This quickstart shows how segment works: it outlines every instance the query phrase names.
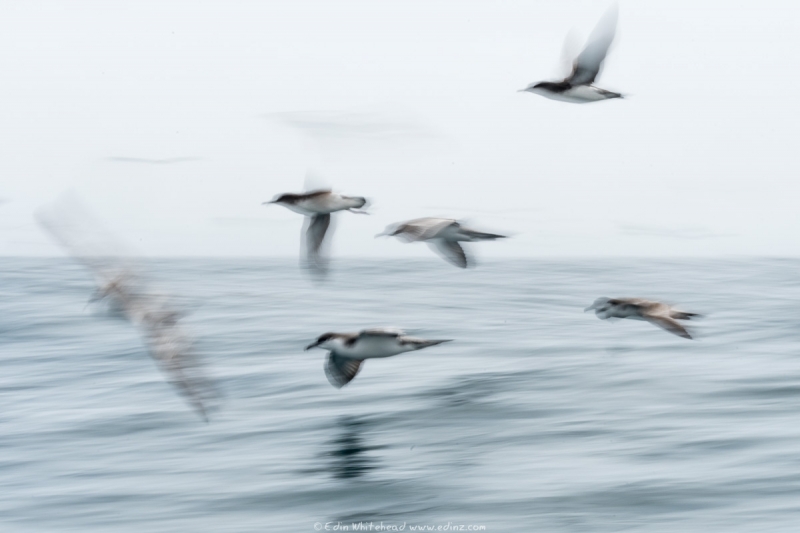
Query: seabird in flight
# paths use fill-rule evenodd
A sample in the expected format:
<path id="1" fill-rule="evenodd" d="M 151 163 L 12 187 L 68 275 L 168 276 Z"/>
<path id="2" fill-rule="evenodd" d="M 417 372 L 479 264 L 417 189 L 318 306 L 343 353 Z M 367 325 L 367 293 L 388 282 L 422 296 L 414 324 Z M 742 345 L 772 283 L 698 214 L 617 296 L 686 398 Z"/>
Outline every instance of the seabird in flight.
<path id="1" fill-rule="evenodd" d="M 481 232 L 464 227 L 456 220 L 452 219 L 428 217 L 416 219 L 390 226 L 385 231 L 377 236 L 395 236 L 406 242 L 412 242 L 423 241 L 428 243 L 430 247 L 439 253 L 449 262 L 461 268 L 466 268 L 468 264 L 467 257 L 459 242 L 471 242 L 504 238 L 504 235 Z"/>
<path id="2" fill-rule="evenodd" d="M 306 193 L 296 194 L 289 193 L 277 195 L 273 200 L 262 204 L 277 204 L 310 218 L 310 223 L 306 231 L 306 245 L 308 256 L 312 266 L 319 268 L 323 267 L 320 256 L 320 250 L 330 224 L 330 214 L 339 211 L 348 211 L 360 214 L 368 214 L 360 209 L 366 205 L 367 201 L 364 197 L 353 197 L 341 195 L 330 190 L 317 190 Z"/>
<path id="3" fill-rule="evenodd" d="M 602 65 L 615 34 L 617 18 L 617 8 L 614 6 L 609 9 L 596 26 L 583 50 L 574 61 L 570 75 L 561 81 L 552 82 L 546 81 L 532 84 L 518 92 L 529 92 L 541 95 L 551 99 L 575 103 L 585 103 L 615 98 L 622 98 L 621 94 L 596 87 L 593 83 L 600 73 Z"/>
<path id="4" fill-rule="evenodd" d="M 636 298 L 619 298 L 613 299 L 601 297 L 583 311 L 595 310 L 595 314 L 601 319 L 618 318 L 626 318 L 647 321 L 683 338 L 692 339 L 691 334 L 676 320 L 688 320 L 699 315 L 695 313 L 680 311 L 664 303 Z"/>
<path id="5" fill-rule="evenodd" d="M 404 331 L 392 328 L 376 328 L 363 330 L 358 333 L 326 333 L 318 337 L 316 341 L 306 346 L 305 350 L 317 347 L 330 351 L 326 361 L 325 372 L 330 383 L 337 388 L 341 388 L 356 377 L 365 359 L 390 357 L 401 353 L 418 350 L 443 343 L 450 340 L 426 340 L 407 336 Z"/>

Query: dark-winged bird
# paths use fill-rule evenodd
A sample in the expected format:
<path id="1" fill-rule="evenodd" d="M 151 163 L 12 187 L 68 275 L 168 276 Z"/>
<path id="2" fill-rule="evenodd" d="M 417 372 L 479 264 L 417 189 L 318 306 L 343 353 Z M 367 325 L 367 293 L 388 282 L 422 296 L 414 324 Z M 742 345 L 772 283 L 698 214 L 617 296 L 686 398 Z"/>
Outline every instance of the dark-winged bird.
<path id="1" fill-rule="evenodd" d="M 621 94 L 596 87 L 594 83 L 600 72 L 610 46 L 614 38 L 617 19 L 617 6 L 612 6 L 600 20 L 592 33 L 583 50 L 574 61 L 570 75 L 560 81 L 546 81 L 531 84 L 519 92 L 529 92 L 541 95 L 551 99 L 575 103 L 586 103 L 615 98 L 622 98 Z"/>
<path id="2" fill-rule="evenodd" d="M 331 219 L 331 214 L 338 211 L 348 211 L 361 214 L 366 214 L 366 212 L 358 210 L 366 205 L 367 201 L 364 197 L 354 197 L 341 195 L 330 190 L 318 190 L 299 194 L 286 193 L 278 195 L 272 200 L 262 204 L 277 204 L 308 217 L 310 221 L 305 236 L 307 254 L 310 265 L 317 269 L 324 269 L 324 264 L 320 254 L 320 250 L 327 234 Z"/>
<path id="3" fill-rule="evenodd" d="M 443 343 L 450 340 L 426 340 L 407 336 L 402 330 L 391 328 L 376 328 L 363 330 L 358 333 L 326 333 L 318 337 L 316 341 L 307 346 L 306 350 L 317 347 L 330 351 L 326 361 L 325 372 L 328 379 L 333 386 L 340 388 L 350 382 L 359 372 L 364 360 L 374 358 L 385 358 L 406 352 L 418 350 Z"/>

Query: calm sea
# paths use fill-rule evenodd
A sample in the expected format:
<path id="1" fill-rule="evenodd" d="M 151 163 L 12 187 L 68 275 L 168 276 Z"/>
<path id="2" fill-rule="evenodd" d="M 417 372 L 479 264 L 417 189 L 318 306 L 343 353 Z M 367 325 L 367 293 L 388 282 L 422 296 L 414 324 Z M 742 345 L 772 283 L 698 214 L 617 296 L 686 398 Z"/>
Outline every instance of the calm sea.
<path id="1" fill-rule="evenodd" d="M 797 531 L 800 526 L 800 260 L 662 261 L 647 260 L 485 261 L 476 269 L 458 270 L 433 257 L 416 261 L 338 260 L 326 283 L 313 283 L 293 260 L 160 260 L 148 264 L 158 286 L 191 302 L 193 312 L 184 319 L 224 398 L 206 425 L 171 388 L 147 354 L 139 333 L 128 323 L 86 306 L 94 284 L 84 268 L 66 259 L 0 259 L 0 528 L 1 532 L 294 532 L 371 530 L 479 530 L 495 532 L 620 531 L 672 532 Z M 323 372 L 324 352 L 302 348 L 325 331 L 352 331 L 371 326 L 399 326 L 421 337 L 452 338 L 454 342 L 393 358 L 367 361 L 359 377 L 340 391 L 330 386 Z M 598 296 L 638 296 L 664 300 L 707 316 L 694 324 L 695 341 L 681 339 L 641 321 L 605 322 L 582 310 Z"/>

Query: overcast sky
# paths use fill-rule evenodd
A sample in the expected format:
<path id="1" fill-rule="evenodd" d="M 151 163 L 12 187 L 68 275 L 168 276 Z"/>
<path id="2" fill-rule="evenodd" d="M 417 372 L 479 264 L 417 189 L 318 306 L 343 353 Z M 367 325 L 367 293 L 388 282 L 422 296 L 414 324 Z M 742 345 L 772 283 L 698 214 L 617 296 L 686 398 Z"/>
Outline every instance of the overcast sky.
<path id="1" fill-rule="evenodd" d="M 464 217 L 480 228 L 512 234 L 511 240 L 481 244 L 481 256 L 800 255 L 800 164 L 796 89 L 800 75 L 800 7 L 794 1 L 620 1 L 617 39 L 597 84 L 627 98 L 577 106 L 517 91 L 531 82 L 558 78 L 564 38 L 574 29 L 585 39 L 610 2 L 569 0 L 377 2 L 373 1 L 203 2 L 0 2 L 0 177 L 0 255 L 57 255 L 61 252 L 33 221 L 33 213 L 69 189 L 79 195 L 112 232 L 147 255 L 198 255 L 297 256 L 303 217 L 277 206 L 260 205 L 278 193 L 302 191 L 306 183 L 329 185 L 342 193 L 370 197 L 373 215 L 340 214 L 333 249 L 338 256 L 429 255 L 427 247 L 372 237 L 391 222 L 427 215 Z"/>

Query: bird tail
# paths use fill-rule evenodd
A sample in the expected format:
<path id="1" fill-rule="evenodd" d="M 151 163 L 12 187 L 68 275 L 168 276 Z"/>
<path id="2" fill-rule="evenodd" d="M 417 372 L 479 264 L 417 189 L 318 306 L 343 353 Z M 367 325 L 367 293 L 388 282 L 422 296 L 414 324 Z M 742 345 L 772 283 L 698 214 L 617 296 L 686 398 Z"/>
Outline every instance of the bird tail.
<path id="1" fill-rule="evenodd" d="M 685 320 L 689 320 L 694 317 L 702 317 L 702 315 L 695 313 L 686 312 L 680 311 L 672 311 L 670 314 L 671 318 L 676 319 Z"/>
<path id="2" fill-rule="evenodd" d="M 452 339 L 446 339 L 442 340 L 425 340 L 419 341 L 415 343 L 415 349 L 420 349 L 452 341 Z"/>
<path id="3" fill-rule="evenodd" d="M 493 240 L 497 239 L 506 238 L 506 236 L 504 235 L 490 233 L 480 232 L 472 230 L 470 230 L 463 232 L 472 240 Z"/>

